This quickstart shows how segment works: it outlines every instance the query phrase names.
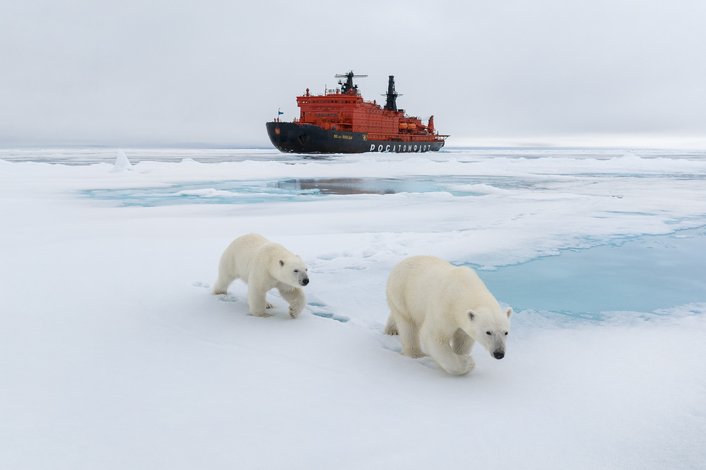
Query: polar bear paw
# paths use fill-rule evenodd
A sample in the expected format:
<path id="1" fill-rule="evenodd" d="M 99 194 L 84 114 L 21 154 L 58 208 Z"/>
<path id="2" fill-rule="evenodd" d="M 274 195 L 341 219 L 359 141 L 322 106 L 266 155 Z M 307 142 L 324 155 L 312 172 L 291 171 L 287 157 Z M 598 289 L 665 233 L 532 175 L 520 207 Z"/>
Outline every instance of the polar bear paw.
<path id="1" fill-rule="evenodd" d="M 289 309 L 289 314 L 291 318 L 297 318 L 300 313 L 301 313 L 302 309 L 294 306 L 290 306 Z"/>
<path id="2" fill-rule="evenodd" d="M 412 358 L 420 358 L 425 356 L 424 352 L 421 349 L 414 347 L 407 348 L 403 347 L 402 350 L 402 354 Z"/>
<path id="3" fill-rule="evenodd" d="M 458 356 L 459 362 L 458 366 L 452 370 L 448 371 L 456 375 L 463 375 L 467 374 L 474 369 L 475 363 L 471 357 L 467 356 Z"/>
<path id="4" fill-rule="evenodd" d="M 265 311 L 261 311 L 263 312 L 251 312 L 251 315 L 254 316 L 263 318 L 272 316 L 273 315 Z"/>

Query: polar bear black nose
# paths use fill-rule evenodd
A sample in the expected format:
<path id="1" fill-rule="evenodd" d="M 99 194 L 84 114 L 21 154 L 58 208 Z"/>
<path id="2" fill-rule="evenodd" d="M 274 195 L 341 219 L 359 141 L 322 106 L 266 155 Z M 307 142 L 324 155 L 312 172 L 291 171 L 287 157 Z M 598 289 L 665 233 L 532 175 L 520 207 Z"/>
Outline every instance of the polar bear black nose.
<path id="1" fill-rule="evenodd" d="M 301 284 L 305 286 L 308 285 L 309 281 L 309 279 L 308 278 L 304 278 L 301 282 Z"/>
<path id="2" fill-rule="evenodd" d="M 504 356 L 504 352 L 502 351 L 497 351 L 493 352 L 493 357 L 497 359 L 502 359 Z"/>

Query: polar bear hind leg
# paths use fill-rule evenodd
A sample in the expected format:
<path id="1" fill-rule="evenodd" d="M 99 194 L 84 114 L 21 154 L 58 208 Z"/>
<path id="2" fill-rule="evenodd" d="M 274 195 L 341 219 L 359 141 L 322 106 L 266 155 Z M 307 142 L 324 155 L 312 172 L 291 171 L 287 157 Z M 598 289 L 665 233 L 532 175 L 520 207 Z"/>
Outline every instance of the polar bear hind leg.
<path id="1" fill-rule="evenodd" d="M 219 276 L 214 285 L 213 292 L 214 295 L 227 294 L 227 290 L 229 286 L 233 281 L 237 279 L 237 276 L 229 276 L 223 273 L 219 272 Z"/>
<path id="2" fill-rule="evenodd" d="M 399 334 L 402 347 L 402 354 L 414 358 L 422 357 L 425 355 L 420 347 L 419 332 L 416 325 L 395 312 L 394 307 L 391 306 L 391 313 L 385 330 L 387 334 Z M 387 331 L 393 331 L 396 333 L 390 333 Z"/>
<path id="3" fill-rule="evenodd" d="M 398 335 L 399 333 L 393 316 L 390 314 L 387 321 L 384 331 L 385 334 L 390 335 Z"/>
<path id="4" fill-rule="evenodd" d="M 402 354 L 414 358 L 422 357 L 425 355 L 420 346 L 419 333 L 416 325 L 410 322 L 397 320 L 396 322 L 402 346 Z"/>

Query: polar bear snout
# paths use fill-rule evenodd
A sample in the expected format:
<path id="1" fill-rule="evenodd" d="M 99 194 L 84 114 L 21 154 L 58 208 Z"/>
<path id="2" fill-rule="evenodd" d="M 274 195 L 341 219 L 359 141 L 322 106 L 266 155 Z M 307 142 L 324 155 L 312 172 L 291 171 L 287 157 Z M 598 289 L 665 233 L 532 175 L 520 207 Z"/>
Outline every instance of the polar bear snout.
<path id="1" fill-rule="evenodd" d="M 305 286 L 309 284 L 309 278 L 307 277 L 303 277 L 305 278 L 300 279 L 299 283 L 301 284 L 299 285 Z"/>
<path id="2" fill-rule="evenodd" d="M 495 359 L 501 359 L 504 357 L 505 353 L 503 350 L 495 350 L 492 354 Z"/>

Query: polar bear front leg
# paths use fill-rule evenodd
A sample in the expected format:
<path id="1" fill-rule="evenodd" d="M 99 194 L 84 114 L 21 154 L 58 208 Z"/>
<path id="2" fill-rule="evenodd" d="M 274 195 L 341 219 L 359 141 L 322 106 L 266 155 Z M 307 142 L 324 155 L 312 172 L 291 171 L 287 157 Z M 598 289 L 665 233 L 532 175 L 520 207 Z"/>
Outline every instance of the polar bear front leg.
<path id="1" fill-rule="evenodd" d="M 422 333 L 421 338 L 423 349 L 436 361 L 439 366 L 447 372 L 453 375 L 464 375 L 471 371 L 475 365 L 474 361 L 468 356 L 456 354 L 451 345 L 451 338 L 445 335 L 434 332 L 426 331 Z"/>
<path id="2" fill-rule="evenodd" d="M 252 284 L 250 284 L 248 290 L 248 302 L 250 314 L 255 316 L 262 317 L 266 317 L 271 315 L 266 312 L 267 305 L 266 298 L 266 292 L 259 289 Z"/>
<path id="3" fill-rule="evenodd" d="M 292 318 L 296 318 L 301 312 L 306 304 L 306 298 L 303 289 L 283 285 L 278 287 L 278 290 L 283 298 L 289 303 L 289 313 Z"/>
<path id="4" fill-rule="evenodd" d="M 463 330 L 459 328 L 454 334 L 452 340 L 452 348 L 455 353 L 460 355 L 469 356 L 472 347 L 475 341 L 467 334 Z"/>

